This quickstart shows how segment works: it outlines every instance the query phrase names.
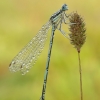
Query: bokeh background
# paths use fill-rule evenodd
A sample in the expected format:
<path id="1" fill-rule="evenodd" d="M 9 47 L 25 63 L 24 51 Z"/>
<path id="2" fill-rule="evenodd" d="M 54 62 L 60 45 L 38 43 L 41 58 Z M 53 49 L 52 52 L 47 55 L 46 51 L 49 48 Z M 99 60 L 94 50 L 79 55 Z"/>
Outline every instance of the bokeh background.
<path id="1" fill-rule="evenodd" d="M 83 78 L 83 90 L 84 100 L 100 100 L 100 1 L 98 0 L 0 0 L 0 100 L 39 100 L 42 90 L 43 80 L 48 51 L 51 31 L 51 28 L 48 33 L 48 38 L 47 40 L 43 51 L 34 67 L 32 67 L 30 71 L 26 75 L 22 76 L 20 72 L 16 73 L 12 73 L 10 72 L 8 67 L 10 63 L 12 60 L 21 49 L 35 36 L 38 31 L 42 26 L 44 24 L 47 22 L 52 14 L 61 8 L 61 7 L 65 2 L 69 7 L 69 11 L 68 9 L 67 13 L 72 13 L 70 12 L 76 11 L 84 18 L 86 25 L 86 29 L 87 29 L 86 33 L 87 37 L 85 45 L 82 47 L 81 54 L 81 59 Z M 70 43 L 68 39 L 67 39 L 58 31 L 56 31 L 54 41 L 51 58 L 50 65 L 48 80 L 47 85 L 46 96 L 46 100 L 80 100 L 80 92 L 79 77 L 78 56 L 76 51 Z M 68 31 L 67 27 L 63 27 L 66 32 Z"/>

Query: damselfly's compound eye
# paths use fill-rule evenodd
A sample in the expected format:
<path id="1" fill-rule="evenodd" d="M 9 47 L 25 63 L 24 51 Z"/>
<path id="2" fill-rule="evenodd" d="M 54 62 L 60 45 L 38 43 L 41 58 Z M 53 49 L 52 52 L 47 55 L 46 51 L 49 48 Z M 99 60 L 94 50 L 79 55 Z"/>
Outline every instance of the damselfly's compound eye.
<path id="1" fill-rule="evenodd" d="M 68 10 L 68 7 L 65 3 L 62 7 L 62 9 L 63 11 Z"/>

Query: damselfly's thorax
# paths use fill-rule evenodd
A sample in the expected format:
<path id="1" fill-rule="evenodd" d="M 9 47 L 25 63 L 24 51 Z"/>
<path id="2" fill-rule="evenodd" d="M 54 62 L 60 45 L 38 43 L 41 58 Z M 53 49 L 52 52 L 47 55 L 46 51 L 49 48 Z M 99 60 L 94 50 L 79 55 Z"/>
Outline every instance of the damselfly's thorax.
<path id="1" fill-rule="evenodd" d="M 59 11 L 55 12 L 50 18 L 51 23 L 55 23 L 60 19 L 61 19 L 62 16 L 64 16 L 64 13 L 67 9 L 68 11 L 68 6 L 65 4 L 64 4 Z"/>

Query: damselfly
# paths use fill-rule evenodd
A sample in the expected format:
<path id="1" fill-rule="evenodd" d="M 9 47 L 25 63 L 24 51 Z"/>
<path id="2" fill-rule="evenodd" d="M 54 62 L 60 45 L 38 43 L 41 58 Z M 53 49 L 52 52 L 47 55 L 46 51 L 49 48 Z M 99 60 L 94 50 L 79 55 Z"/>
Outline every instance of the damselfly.
<path id="1" fill-rule="evenodd" d="M 59 11 L 58 11 L 51 16 L 48 22 L 44 25 L 42 27 L 33 39 L 22 49 L 12 61 L 9 67 L 10 71 L 14 72 L 21 71 L 22 75 L 26 74 L 29 70 L 35 63 L 40 54 L 43 49 L 47 36 L 47 33 L 51 25 L 52 27 L 52 32 L 50 41 L 50 45 L 48 53 L 48 57 L 46 67 L 44 79 L 43 88 L 42 93 L 41 100 L 44 100 L 45 96 L 46 85 L 48 73 L 50 58 L 52 46 L 53 43 L 54 33 L 56 29 L 59 29 L 62 34 L 66 37 L 67 37 L 64 31 L 62 31 L 61 26 L 62 28 L 62 23 L 65 23 L 66 25 L 66 20 L 68 17 L 65 13 L 66 10 L 68 10 L 68 6 L 65 4 L 64 4 Z"/>

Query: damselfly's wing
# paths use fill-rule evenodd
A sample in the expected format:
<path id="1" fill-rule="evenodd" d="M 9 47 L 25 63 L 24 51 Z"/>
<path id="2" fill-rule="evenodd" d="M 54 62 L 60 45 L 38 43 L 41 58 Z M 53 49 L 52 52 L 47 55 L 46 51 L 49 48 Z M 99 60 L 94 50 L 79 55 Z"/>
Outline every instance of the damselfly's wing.
<path id="1" fill-rule="evenodd" d="M 21 71 L 22 75 L 26 74 L 29 70 L 35 63 L 38 57 L 43 49 L 47 36 L 48 29 L 50 28 L 51 24 L 50 20 L 49 23 L 48 21 L 45 25 L 44 24 L 40 30 L 32 40 L 24 47 L 12 61 L 9 67 L 10 71 L 12 72 Z"/>

